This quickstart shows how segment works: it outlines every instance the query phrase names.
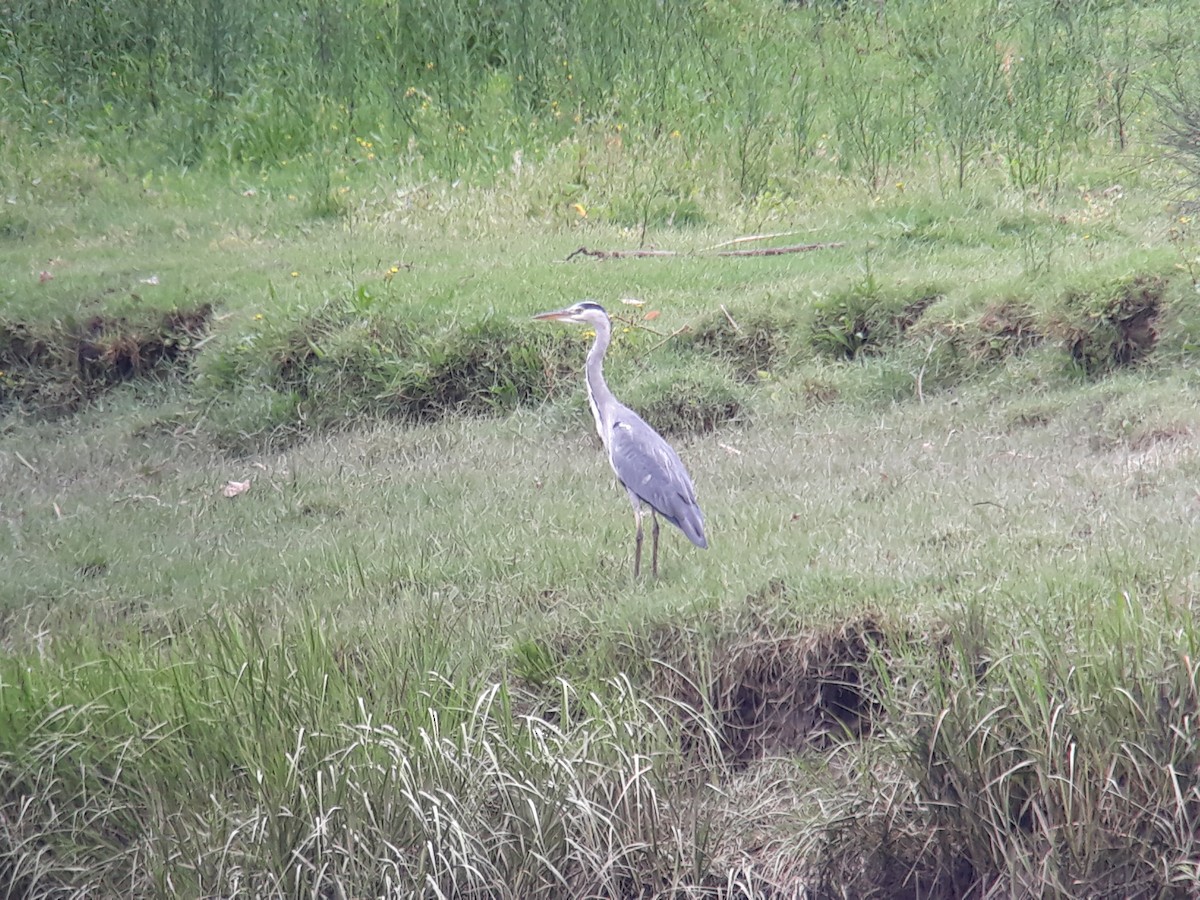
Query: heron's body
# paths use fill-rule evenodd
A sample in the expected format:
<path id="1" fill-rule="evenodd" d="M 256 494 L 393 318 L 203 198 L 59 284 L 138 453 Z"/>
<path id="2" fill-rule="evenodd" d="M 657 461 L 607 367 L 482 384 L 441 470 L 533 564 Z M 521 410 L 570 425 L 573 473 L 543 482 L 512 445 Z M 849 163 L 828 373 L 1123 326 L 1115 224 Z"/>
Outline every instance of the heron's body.
<path id="1" fill-rule="evenodd" d="M 537 319 L 555 319 L 592 325 L 596 336 L 587 358 L 586 373 L 588 400 L 601 440 L 617 478 L 627 491 L 634 509 L 636 528 L 634 574 L 639 573 L 643 533 L 642 526 L 643 504 L 650 507 L 652 522 L 652 571 L 657 575 L 659 516 L 680 529 L 692 543 L 701 548 L 707 547 L 702 513 L 696 500 L 693 484 L 680 458 L 671 446 L 635 412 L 616 400 L 603 379 L 602 363 L 611 339 L 611 325 L 608 315 L 598 303 L 585 301 L 562 310 L 538 315 Z"/>

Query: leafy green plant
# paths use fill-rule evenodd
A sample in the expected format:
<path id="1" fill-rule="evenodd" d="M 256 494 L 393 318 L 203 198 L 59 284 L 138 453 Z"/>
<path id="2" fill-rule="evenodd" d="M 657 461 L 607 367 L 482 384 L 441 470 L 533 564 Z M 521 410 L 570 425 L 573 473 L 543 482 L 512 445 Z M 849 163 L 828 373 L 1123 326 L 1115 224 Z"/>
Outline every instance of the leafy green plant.
<path id="1" fill-rule="evenodd" d="M 878 67 L 883 53 L 860 53 L 859 39 L 881 40 L 868 30 L 863 34 L 847 28 L 832 35 L 825 50 L 829 55 L 831 106 L 841 168 L 854 174 L 869 192 L 879 191 L 889 180 L 911 145 L 912 135 L 910 131 L 915 126 L 910 105 L 914 97 L 907 73 L 886 72 Z"/>
<path id="2" fill-rule="evenodd" d="M 969 167 L 991 143 L 993 130 L 998 123 L 1003 94 L 1000 89 L 1002 74 L 1011 63 L 997 53 L 996 37 L 1000 32 L 1000 16 L 994 4 L 988 0 L 975 3 L 941 3 L 903 6 L 899 14 L 901 34 L 921 76 L 928 79 L 931 90 L 930 117 L 949 151 L 956 183 L 960 191 L 965 185 Z"/>

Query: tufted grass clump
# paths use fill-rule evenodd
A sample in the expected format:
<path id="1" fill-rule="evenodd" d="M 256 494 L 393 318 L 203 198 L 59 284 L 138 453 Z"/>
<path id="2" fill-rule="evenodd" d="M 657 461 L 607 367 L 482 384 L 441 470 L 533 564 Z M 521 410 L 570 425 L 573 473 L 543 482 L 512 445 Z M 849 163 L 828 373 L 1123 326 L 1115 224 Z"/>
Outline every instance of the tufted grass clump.
<path id="1" fill-rule="evenodd" d="M 47 323 L 0 319 L 0 370 L 8 374 L 0 384 L 0 411 L 20 407 L 32 414 L 68 414 L 95 400 L 117 385 L 133 380 L 185 375 L 191 361 L 207 333 L 214 307 L 206 302 L 193 307 L 128 316 L 96 314 L 88 317 L 70 316 Z"/>
<path id="2" fill-rule="evenodd" d="M 1168 284 L 1167 277 L 1154 273 L 1138 273 L 1089 290 L 1084 288 L 1069 289 L 1063 299 L 1063 316 L 1053 327 L 1074 362 L 1089 376 L 1100 376 L 1120 367 L 1141 363 L 1149 356 L 1158 340 L 1157 326 L 1164 307 Z"/>
<path id="3" fill-rule="evenodd" d="M 161 894 L 282 896 L 300 891 L 400 897 L 431 888 L 515 897 L 601 891 L 613 895 L 646 884 L 673 891 L 698 884 L 705 867 L 705 782 L 694 769 L 686 776 L 661 708 L 640 698 L 621 677 L 585 691 L 560 681 L 536 714 L 503 683 L 475 683 L 454 673 L 453 650 L 432 629 L 414 627 L 387 645 L 363 635 L 326 635 L 313 628 L 263 636 L 249 620 L 213 619 L 171 646 L 102 654 L 81 645 L 52 662 L 9 661 L 0 679 L 0 712 L 6 724 L 0 746 L 1 871 L 8 891 L 41 898 L 80 889 Z"/>
<path id="4" fill-rule="evenodd" d="M 316 309 L 255 330 L 249 341 L 229 342 L 200 366 L 201 389 L 213 397 L 224 414 L 223 431 L 253 440 L 279 429 L 297 434 L 348 424 L 366 418 L 394 418 L 411 424 L 434 421 L 448 415 L 497 415 L 545 398 L 555 381 L 566 372 L 569 343 L 563 334 L 489 314 L 473 319 L 457 315 L 448 321 L 414 322 L 380 301 L 363 285 L 350 298 L 327 301 Z M 262 415 L 257 427 L 249 420 Z"/>
<path id="5" fill-rule="evenodd" d="M 924 896 L 1018 895 L 1050 891 L 1065 896 L 1185 895 L 1197 889 L 1195 824 L 1200 810 L 1200 784 L 1194 778 L 1200 747 L 1192 727 L 1197 705 L 1197 673 L 1192 658 L 1195 630 L 1172 611 L 1141 609 L 1138 599 L 1126 594 L 1096 599 L 1087 629 L 1074 629 L 1069 621 L 1029 621 L 1015 634 L 983 609 L 970 605 L 931 648 L 894 645 L 890 658 L 895 686 L 880 695 L 890 723 L 880 756 L 874 756 L 866 795 L 843 800 L 846 818 L 835 817 L 825 835 L 823 880 L 831 884 L 915 891 Z"/>
<path id="6" fill-rule="evenodd" d="M 733 421 L 744 420 L 747 413 L 747 391 L 726 369 L 700 361 L 667 357 L 652 371 L 631 380 L 624 402 L 636 409 L 653 427 L 667 435 L 711 434 Z"/>
<path id="7" fill-rule="evenodd" d="M 838 359 L 852 360 L 858 357 L 881 353 L 898 343 L 905 334 L 916 325 L 927 310 L 942 298 L 939 287 L 898 285 L 885 288 L 869 273 L 861 282 L 819 298 L 813 302 L 809 330 L 809 343 L 816 350 Z"/>
<path id="8" fill-rule="evenodd" d="M 711 312 L 694 330 L 690 337 L 696 346 L 731 366 L 740 381 L 751 383 L 774 372 L 785 372 L 798 354 L 797 346 L 798 317 L 795 310 L 780 312 L 778 308 L 768 309 L 764 300 L 746 309 L 739 307 Z"/>

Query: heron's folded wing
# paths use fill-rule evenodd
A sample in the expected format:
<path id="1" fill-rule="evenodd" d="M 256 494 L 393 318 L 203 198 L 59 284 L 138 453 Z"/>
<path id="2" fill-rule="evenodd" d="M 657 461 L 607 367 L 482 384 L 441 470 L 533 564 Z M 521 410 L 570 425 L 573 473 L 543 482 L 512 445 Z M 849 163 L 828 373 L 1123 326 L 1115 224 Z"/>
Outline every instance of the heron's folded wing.
<path id="1" fill-rule="evenodd" d="M 698 546 L 706 546 L 703 530 L 703 518 L 696 500 L 692 482 L 683 464 L 673 448 L 645 422 L 636 416 L 621 418 L 614 422 L 609 446 L 611 462 L 618 477 L 625 486 L 669 521 L 678 526 Z"/>

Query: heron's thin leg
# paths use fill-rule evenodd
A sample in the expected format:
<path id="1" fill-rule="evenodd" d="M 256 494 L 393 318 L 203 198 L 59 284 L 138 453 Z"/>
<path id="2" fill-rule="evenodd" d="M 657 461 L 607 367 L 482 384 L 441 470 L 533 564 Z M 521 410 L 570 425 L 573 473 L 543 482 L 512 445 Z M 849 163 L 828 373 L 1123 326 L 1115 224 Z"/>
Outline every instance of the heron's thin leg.
<path id="1" fill-rule="evenodd" d="M 652 574 L 657 578 L 658 570 L 659 523 L 656 512 L 652 508 L 651 512 L 652 526 Z"/>
<path id="2" fill-rule="evenodd" d="M 643 514 L 639 504 L 635 502 L 634 509 L 636 528 L 634 570 L 635 579 L 640 573 L 640 568 L 643 540 L 643 529 L 642 522 Z"/>
<path id="3" fill-rule="evenodd" d="M 626 487 L 627 493 L 633 509 L 635 519 L 636 533 L 635 544 L 634 575 L 635 579 L 640 573 L 640 568 L 643 539 L 643 514 L 642 501 L 633 491 Z"/>

